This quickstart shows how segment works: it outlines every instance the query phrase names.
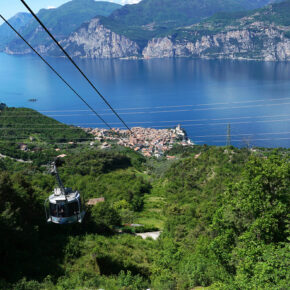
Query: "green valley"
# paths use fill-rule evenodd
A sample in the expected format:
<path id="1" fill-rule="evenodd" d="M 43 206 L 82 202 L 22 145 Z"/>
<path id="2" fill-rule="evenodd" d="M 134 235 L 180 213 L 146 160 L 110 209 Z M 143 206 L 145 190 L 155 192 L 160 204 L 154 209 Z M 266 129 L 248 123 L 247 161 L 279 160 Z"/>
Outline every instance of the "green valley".
<path id="1" fill-rule="evenodd" d="M 210 289 L 287 289 L 289 281 L 289 241 L 290 149 L 245 148 L 206 146 L 176 146 L 166 153 L 176 159 L 145 157 L 138 153 L 113 143 L 110 148 L 101 149 L 101 141 L 93 140 L 93 136 L 76 127 L 64 125 L 27 108 L 8 108 L 1 105 L 0 118 L 1 139 L 0 180 L 0 253 L 1 257 L 0 274 L 0 289 L 193 289 L 200 286 Z M 59 154 L 59 172 L 64 184 L 80 191 L 87 199 L 104 197 L 105 201 L 89 207 L 82 224 L 62 225 L 46 224 L 43 202 L 54 188 L 55 181 L 48 171 L 49 163 Z M 135 231 L 162 231 L 159 240 L 145 239 L 134 235 Z M 141 224 L 142 228 L 135 227 L 130 224 Z M 25 150 L 19 145 L 26 145 Z"/>

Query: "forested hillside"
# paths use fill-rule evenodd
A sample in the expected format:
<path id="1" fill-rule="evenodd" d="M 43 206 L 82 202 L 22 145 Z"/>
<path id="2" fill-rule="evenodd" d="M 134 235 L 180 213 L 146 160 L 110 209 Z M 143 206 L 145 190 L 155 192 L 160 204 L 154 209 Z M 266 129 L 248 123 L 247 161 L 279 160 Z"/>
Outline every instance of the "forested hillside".
<path id="1" fill-rule="evenodd" d="M 178 2 L 169 0 L 159 1 L 144 0 L 138 4 L 125 6 L 115 11 L 109 17 L 97 17 L 84 24 L 67 38 L 62 43 L 72 57 L 93 58 L 164 58 L 181 57 L 210 58 L 215 59 L 219 58 L 274 61 L 286 61 L 290 60 L 289 17 L 289 0 L 269 5 L 264 8 L 246 11 L 246 9 L 238 8 L 233 4 L 243 2 L 244 6 L 246 1 L 188 1 L 182 0 Z M 46 53 L 54 53 L 53 49 L 47 48 Z M 226 10 L 225 3 L 229 3 Z"/>
<path id="2" fill-rule="evenodd" d="M 218 13 L 212 17 L 196 25 L 193 25 L 189 27 L 179 28 L 172 33 L 176 39 L 181 39 L 184 41 L 196 41 L 206 35 L 214 35 L 221 32 L 242 30 L 246 28 L 251 29 L 255 29 L 262 28 L 262 26 L 270 28 L 276 26 L 281 28 L 285 33 L 285 35 L 290 37 L 289 31 L 290 21 L 290 1 L 286 0 L 281 3 L 269 6 L 265 8 L 253 11 L 247 11 L 232 13 Z"/>
<path id="3" fill-rule="evenodd" d="M 108 149 L 101 149 L 99 141 L 94 141 L 82 130 L 61 124 L 28 109 L 1 108 L 0 118 L 1 134 L 1 143 L 7 144 L 6 138 L 14 136 L 14 144 L 28 136 L 22 144 L 30 144 L 25 152 L 18 146 L 0 146 L 0 153 L 9 156 L 0 158 L 0 289 L 180 289 L 193 289 L 199 285 L 209 289 L 289 289 L 289 241 L 290 149 L 243 148 L 204 146 L 175 147 L 167 153 L 176 159 L 159 158 L 146 158 L 131 150 L 114 144 Z M 79 190 L 86 199 L 104 197 L 105 201 L 89 208 L 82 224 L 60 226 L 46 223 L 43 203 L 54 188 L 55 181 L 48 171 L 49 164 L 55 156 L 63 154 L 58 167 L 60 175 L 65 185 Z M 137 231 L 158 230 L 163 231 L 158 240 L 144 239 L 133 234 Z M 37 152 L 32 149 L 38 146 L 46 158 L 40 158 Z M 144 225 L 140 228 L 128 227 L 131 223 Z M 33 127 L 24 130 L 24 124 L 33 123 Z M 61 126 L 61 134 L 55 129 Z M 19 156 L 26 159 L 19 162 Z"/>
<path id="4" fill-rule="evenodd" d="M 56 148 L 64 146 L 73 146 L 67 143 L 92 140 L 92 136 L 80 129 L 75 127 L 65 125 L 51 118 L 44 116 L 33 110 L 25 108 L 5 108 L 0 111 L 0 135 L 1 139 L 0 143 L 1 153 L 5 155 L 25 160 L 29 160 L 33 158 L 35 162 L 43 163 L 48 161 L 55 156 L 59 155 L 55 150 Z"/>
<path id="5" fill-rule="evenodd" d="M 119 34 L 123 35 L 136 42 L 142 48 L 144 48 L 149 40 L 154 37 L 167 33 L 174 28 L 190 25 L 197 23 L 219 12 L 225 12 L 244 11 L 259 8 L 269 4 L 269 0 L 258 1 L 256 0 L 201 0 L 164 0 L 160 1 L 152 0 L 144 0 L 139 3 L 134 5 L 127 5 L 115 11 L 107 17 L 102 17 L 101 23 L 111 30 Z M 275 3 L 280 1 L 271 1 Z"/>
<path id="6" fill-rule="evenodd" d="M 153 58 L 176 57 L 236 58 L 288 61 L 289 57 L 289 26 L 286 19 L 289 14 L 288 4 L 280 4 L 281 0 L 143 0 L 136 4 L 122 6 L 114 3 L 90 0 L 73 0 L 55 9 L 43 9 L 39 11 L 38 16 L 72 57 L 85 58 Z M 40 30 L 37 21 L 33 20 L 19 30 L 33 47 L 43 54 L 58 57 L 63 55 L 41 28 Z M 10 54 L 26 54 L 31 52 L 24 42 L 16 37 L 8 42 L 0 39 L 0 49 Z M 256 17 L 258 13 L 262 17 Z M 245 19 L 248 15 L 250 19 Z"/>
<path id="7" fill-rule="evenodd" d="M 119 4 L 102 1 L 86 0 L 73 0 L 64 4 L 57 8 L 51 9 L 41 9 L 37 14 L 40 19 L 41 19 L 58 41 L 66 37 L 75 30 L 83 23 L 89 21 L 94 17 L 99 16 L 108 16 L 115 10 L 121 7 Z M 27 21 L 25 25 L 21 27 L 20 32 L 29 42 L 33 47 L 44 46 L 51 46 L 52 42 L 47 34 L 41 29 L 36 21 L 33 18 L 30 22 Z M 12 34 L 14 38 L 9 40 L 8 51 L 13 51 L 21 54 L 30 52 L 26 44 L 13 33 Z M 0 46 L 4 39 L 0 39 Z M 4 23 L 3 26 L 10 30 Z"/>
<path id="8" fill-rule="evenodd" d="M 1 49 L 5 48 L 5 44 L 6 45 L 15 38 L 15 34 L 11 29 L 9 26 L 4 23 L 1 25 L 0 26 L 0 49 Z M 17 13 L 16 15 L 9 19 L 10 23 L 17 29 L 21 29 L 24 26 L 31 21 L 32 17 L 33 16 L 28 13 Z"/>
<path id="9" fill-rule="evenodd" d="M 156 38 L 149 42 L 147 47 L 143 51 L 143 56 L 148 57 L 167 57 L 171 56 L 188 57 L 216 58 L 247 59 L 273 61 L 277 60 L 288 61 L 290 57 L 289 51 L 290 43 L 290 25 L 289 27 L 290 4 L 290 0 L 286 0 L 281 3 L 270 5 L 264 8 L 251 11 L 243 11 L 228 13 L 219 13 L 197 24 L 192 25 L 175 29 L 163 37 Z"/>

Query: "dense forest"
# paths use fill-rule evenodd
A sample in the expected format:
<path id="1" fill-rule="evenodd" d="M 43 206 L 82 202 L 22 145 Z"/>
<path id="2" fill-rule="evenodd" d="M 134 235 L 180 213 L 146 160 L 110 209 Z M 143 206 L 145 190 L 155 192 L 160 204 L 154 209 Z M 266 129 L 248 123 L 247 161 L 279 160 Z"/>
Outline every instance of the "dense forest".
<path id="1" fill-rule="evenodd" d="M 290 237 L 289 212 L 290 194 L 290 149 L 243 148 L 206 146 L 176 146 L 167 153 L 176 159 L 158 158 L 146 158 L 134 151 L 114 144 L 108 149 L 101 149 L 99 143 L 81 129 L 59 123 L 32 110 L 8 108 L 1 106 L 0 111 L 1 156 L 0 163 L 0 289 L 161 289 L 289 289 Z M 65 185 L 79 190 L 86 199 L 104 197 L 106 201 L 89 207 L 82 224 L 60 225 L 47 224 L 43 204 L 55 186 L 55 178 L 49 174 L 49 164 L 58 154 L 64 157 L 59 159 L 58 170 Z M 145 239 L 135 236 L 136 231 L 162 230 L 159 240 Z M 128 227 L 131 223 L 144 225 L 140 228 Z"/>

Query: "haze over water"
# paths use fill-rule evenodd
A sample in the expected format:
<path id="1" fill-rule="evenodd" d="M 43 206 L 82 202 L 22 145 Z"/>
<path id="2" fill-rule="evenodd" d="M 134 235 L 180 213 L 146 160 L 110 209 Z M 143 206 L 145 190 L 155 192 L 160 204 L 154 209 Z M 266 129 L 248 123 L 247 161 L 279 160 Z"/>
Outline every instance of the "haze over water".
<path id="1" fill-rule="evenodd" d="M 170 59 L 154 59 L 152 60 L 76 60 L 80 66 L 129 126 L 164 128 L 173 127 L 180 123 L 185 128 L 192 141 L 198 144 L 226 145 L 227 124 L 231 124 L 232 144 L 238 146 L 254 145 L 268 147 L 290 147 L 290 63 L 283 63 L 218 60 Z M 13 56 L 0 54 L 0 100 L 9 106 L 33 108 L 64 123 L 78 125 L 85 127 L 104 127 L 100 120 L 59 80 L 41 60 L 34 56 Z M 123 127 L 120 123 L 69 62 L 65 59 L 48 58 L 48 60 L 79 93 L 89 102 L 102 117 L 114 127 Z M 38 101 L 34 103 L 29 102 L 32 97 Z"/>

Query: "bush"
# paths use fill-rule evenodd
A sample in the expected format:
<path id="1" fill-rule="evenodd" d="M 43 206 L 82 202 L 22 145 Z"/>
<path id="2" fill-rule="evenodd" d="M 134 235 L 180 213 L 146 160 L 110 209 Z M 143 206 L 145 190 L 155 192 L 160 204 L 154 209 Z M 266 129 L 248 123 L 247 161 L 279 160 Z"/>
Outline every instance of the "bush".
<path id="1" fill-rule="evenodd" d="M 102 202 L 104 203 L 99 203 L 93 206 L 91 210 L 91 214 L 92 218 L 96 225 L 97 225 L 105 230 L 106 229 L 111 229 L 115 226 L 120 226 L 121 224 L 121 218 L 117 211 L 112 207 L 110 205 L 108 202 Z"/>

